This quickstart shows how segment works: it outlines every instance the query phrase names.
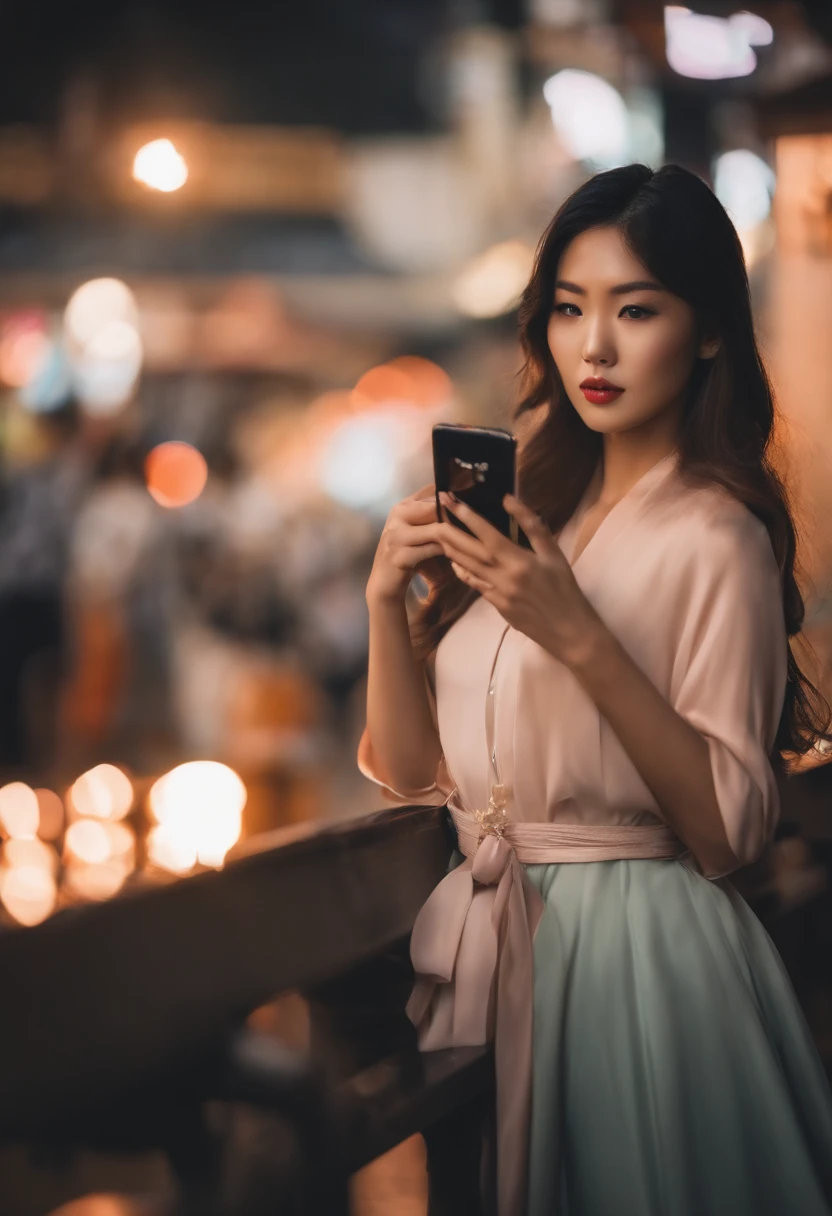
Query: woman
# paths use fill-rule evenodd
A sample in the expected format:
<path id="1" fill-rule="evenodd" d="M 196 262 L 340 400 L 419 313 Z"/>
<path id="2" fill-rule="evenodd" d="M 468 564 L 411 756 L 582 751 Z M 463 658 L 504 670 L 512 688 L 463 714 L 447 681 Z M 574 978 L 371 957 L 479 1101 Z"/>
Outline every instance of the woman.
<path id="1" fill-rule="evenodd" d="M 535 423 L 520 448 L 520 497 L 504 500 L 534 546 L 521 550 L 461 504 L 443 500 L 475 534 L 469 537 L 436 515 L 430 486 L 392 509 L 366 590 L 371 617 L 367 725 L 359 750 L 359 768 L 402 801 L 448 804 L 465 860 L 448 874 L 420 913 L 410 947 L 418 979 L 408 1008 L 426 1049 L 494 1038 L 497 1066 L 497 1203 L 500 1216 L 828 1216 L 832 1211 L 832 1095 L 783 965 L 769 937 L 726 876 L 757 857 L 772 834 L 779 811 L 773 765 L 827 737 L 828 707 L 801 671 L 787 641 L 801 629 L 804 607 L 794 577 L 795 535 L 784 493 L 769 459 L 774 403 L 756 344 L 741 246 L 726 214 L 704 182 L 682 168 L 633 165 L 596 175 L 565 201 L 542 240 L 520 312 L 526 390 L 517 412 Z M 406 587 L 417 568 L 431 586 L 410 631 L 405 610 Z"/>

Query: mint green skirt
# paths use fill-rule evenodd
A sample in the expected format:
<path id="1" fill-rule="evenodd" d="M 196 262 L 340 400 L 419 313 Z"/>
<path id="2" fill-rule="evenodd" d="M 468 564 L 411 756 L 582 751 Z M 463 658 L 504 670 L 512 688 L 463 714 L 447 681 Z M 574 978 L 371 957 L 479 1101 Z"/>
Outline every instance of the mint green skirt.
<path id="1" fill-rule="evenodd" d="M 677 861 L 620 861 L 526 866 L 528 876 L 547 904 L 535 941 L 534 1058 L 528 1216 L 824 1216 L 832 1216 L 832 1092 L 786 970 L 767 932 L 728 879 L 708 881 Z"/>

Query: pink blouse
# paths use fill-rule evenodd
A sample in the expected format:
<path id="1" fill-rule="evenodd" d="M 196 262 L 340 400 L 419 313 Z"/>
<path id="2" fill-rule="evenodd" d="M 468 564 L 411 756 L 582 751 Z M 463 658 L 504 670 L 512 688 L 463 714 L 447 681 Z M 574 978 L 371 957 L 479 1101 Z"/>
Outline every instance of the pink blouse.
<path id="1" fill-rule="evenodd" d="M 655 464 L 611 510 L 574 563 L 571 557 L 588 502 L 588 493 L 557 539 L 583 592 L 616 637 L 672 705 L 708 741 L 715 788 L 737 867 L 755 860 L 771 836 L 780 810 L 770 756 L 783 704 L 788 652 L 779 572 L 766 529 L 754 515 L 719 487 L 692 487 L 681 478 L 675 451 Z M 662 822 L 662 811 L 605 719 L 568 669 L 530 638 L 511 628 L 505 638 L 496 669 L 495 743 L 501 779 L 510 791 L 509 816 L 517 821 L 630 826 Z M 492 778 L 486 748 L 484 708 L 491 664 L 506 622 L 488 601 L 479 597 L 443 637 L 436 651 L 434 708 L 443 754 L 433 784 L 421 790 L 391 787 L 365 728 L 358 750 L 358 767 L 394 800 L 443 805 L 455 787 L 464 806 L 485 807 Z"/>

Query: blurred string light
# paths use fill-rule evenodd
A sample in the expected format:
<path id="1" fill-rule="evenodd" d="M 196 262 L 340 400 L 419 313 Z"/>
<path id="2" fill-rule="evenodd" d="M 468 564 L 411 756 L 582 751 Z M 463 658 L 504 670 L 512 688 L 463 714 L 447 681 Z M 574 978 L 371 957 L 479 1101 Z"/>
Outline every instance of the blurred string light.
<path id="1" fill-rule="evenodd" d="M 23 782 L 12 782 L 0 788 L 0 828 L 5 836 L 14 839 L 33 839 L 37 836 L 40 819 L 38 799 L 34 790 Z"/>
<path id="2" fill-rule="evenodd" d="M 93 416 L 109 416 L 121 410 L 130 398 L 141 370 L 143 349 L 138 327 L 138 309 L 132 292 L 126 284 L 114 278 L 102 278 L 87 282 L 77 289 L 70 299 L 64 314 L 64 327 L 74 388 L 85 411 Z"/>
<path id="3" fill-rule="evenodd" d="M 66 882 L 69 889 L 79 896 L 89 899 L 106 899 L 116 894 L 135 867 L 135 837 L 133 831 L 123 823 L 98 819 L 80 818 L 71 824 L 67 830 L 64 843 L 64 861 Z"/>
<path id="4" fill-rule="evenodd" d="M 148 491 L 157 503 L 166 508 L 182 507 L 196 500 L 204 489 L 208 476 L 208 468 L 204 456 L 192 445 L 177 441 L 169 441 L 156 446 L 149 453 L 145 462 L 145 477 Z"/>
<path id="5" fill-rule="evenodd" d="M 599 168 L 611 168 L 625 163 L 630 157 L 630 138 L 628 112 L 623 97 L 608 81 L 593 73 L 578 69 L 563 69 L 548 79 L 543 86 L 544 97 L 550 108 L 553 124 L 564 146 L 576 159 L 586 161 Z"/>
<path id="6" fill-rule="evenodd" d="M 0 863 L 0 899 L 10 915 L 22 925 L 34 925 L 45 919 L 54 909 L 57 896 L 56 876 L 58 861 L 54 848 L 37 838 L 40 818 L 37 794 L 30 787 L 20 782 L 13 782 L 0 789 L 0 825 L 5 836 Z"/>
<path id="7" fill-rule="evenodd" d="M 758 15 L 745 11 L 738 12 L 727 18 L 700 14 L 684 6 L 668 5 L 664 10 L 667 61 L 671 68 L 680 75 L 700 79 L 722 79 L 746 76 L 752 73 L 758 64 L 753 47 L 768 45 L 773 41 L 773 30 L 770 24 Z"/>
<path id="8" fill-rule="evenodd" d="M 164 193 L 170 193 L 179 190 L 187 181 L 189 174 L 187 163 L 170 139 L 160 138 L 143 145 L 136 153 L 133 164 L 133 176 L 136 181 L 149 188 Z"/>
<path id="9" fill-rule="evenodd" d="M 491 247 L 474 259 L 460 272 L 452 286 L 453 303 L 462 314 L 475 318 L 492 318 L 511 312 L 518 304 L 521 295 L 529 280 L 533 265 L 534 253 L 530 247 L 519 241 L 507 241 Z"/>
<path id="10" fill-rule="evenodd" d="M 26 865 L 1 865 L 0 870 L 0 899 L 10 915 L 22 925 L 33 926 L 45 920 L 54 909 L 57 897 L 57 887 L 55 878 L 49 870 L 38 866 Z"/>
<path id="11" fill-rule="evenodd" d="M 242 827 L 242 814 L 247 798 L 245 785 L 237 774 L 227 766 L 213 761 L 193 761 L 176 767 L 157 781 L 150 790 L 148 801 L 150 813 L 157 822 L 147 840 L 148 857 L 155 865 L 175 873 L 185 873 L 198 864 L 220 867 L 226 854 L 239 838 Z"/>
<path id="12" fill-rule="evenodd" d="M 68 801 L 75 815 L 103 820 L 120 820 L 130 812 L 134 799 L 133 785 L 126 773 L 115 765 L 101 764 L 82 774 L 69 790 Z"/>
<path id="13" fill-rule="evenodd" d="M 65 827 L 66 817 L 64 805 L 59 795 L 50 789 L 39 788 L 34 791 L 37 799 L 39 812 L 38 837 L 47 841 L 57 840 L 63 833 Z"/>

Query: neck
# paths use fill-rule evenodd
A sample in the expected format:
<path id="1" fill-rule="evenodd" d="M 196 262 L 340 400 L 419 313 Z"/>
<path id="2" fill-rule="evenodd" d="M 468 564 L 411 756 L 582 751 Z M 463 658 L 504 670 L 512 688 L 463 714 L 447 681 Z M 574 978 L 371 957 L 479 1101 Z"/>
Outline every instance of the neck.
<path id="1" fill-rule="evenodd" d="M 603 457 L 596 476 L 598 491 L 596 502 L 603 506 L 612 507 L 628 492 L 645 473 L 676 448 L 678 440 L 678 420 L 675 416 L 671 419 L 664 414 L 653 420 L 649 427 L 641 427 L 604 436 Z"/>

